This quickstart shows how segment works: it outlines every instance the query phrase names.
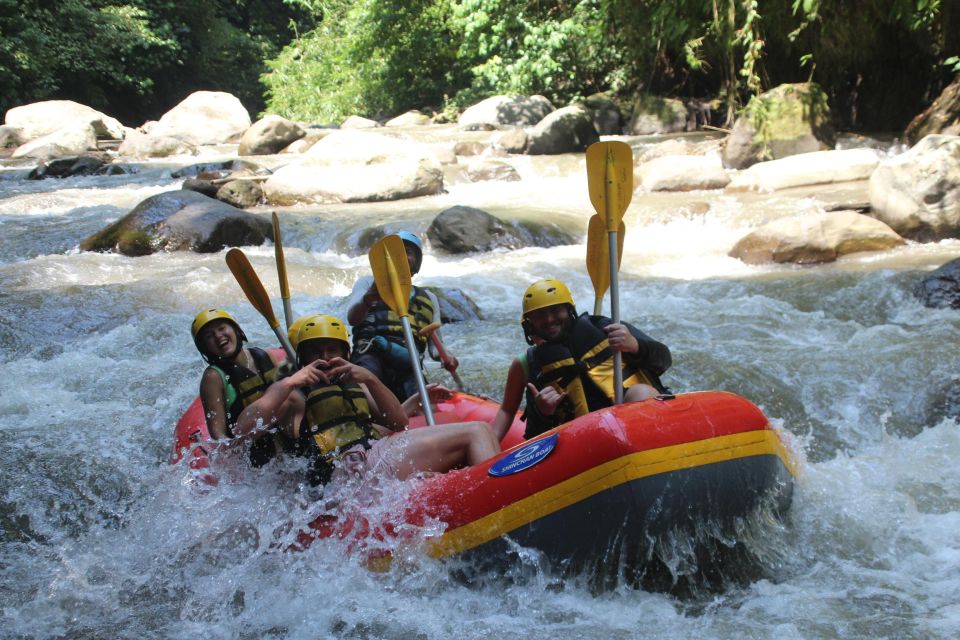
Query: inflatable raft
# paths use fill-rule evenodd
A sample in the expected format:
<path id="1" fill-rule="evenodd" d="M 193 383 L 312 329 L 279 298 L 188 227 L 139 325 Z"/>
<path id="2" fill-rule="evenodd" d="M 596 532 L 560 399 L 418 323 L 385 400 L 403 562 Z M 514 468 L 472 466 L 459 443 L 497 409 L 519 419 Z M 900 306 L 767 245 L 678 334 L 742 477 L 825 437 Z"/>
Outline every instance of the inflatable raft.
<path id="1" fill-rule="evenodd" d="M 517 420 L 503 442 L 503 453 L 476 466 L 420 479 L 399 513 L 378 514 L 376 522 L 362 513 L 325 513 L 303 528 L 297 537 L 300 547 L 330 536 L 350 540 L 354 548 L 362 548 L 373 565 L 383 565 L 411 531 L 443 531 L 427 538 L 426 553 L 435 558 L 464 557 L 474 566 L 508 563 L 515 545 L 537 551 L 564 574 L 580 573 L 605 582 L 625 577 L 644 586 L 662 587 L 649 581 L 671 563 L 658 544 L 687 549 L 699 571 L 724 572 L 727 553 L 736 547 L 744 526 L 750 522 L 778 520 L 790 506 L 796 463 L 762 412 L 750 402 L 731 393 L 713 391 L 681 394 L 607 408 L 586 415 L 522 443 L 523 424 Z M 439 404 L 434 412 L 438 424 L 458 420 L 491 420 L 499 407 L 492 401 L 457 392 L 450 401 Z M 199 446 L 207 433 L 197 401 L 178 423 L 175 460 L 188 450 L 192 467 L 202 470 L 207 462 Z M 677 582 L 676 571 L 668 566 L 666 589 Z"/>

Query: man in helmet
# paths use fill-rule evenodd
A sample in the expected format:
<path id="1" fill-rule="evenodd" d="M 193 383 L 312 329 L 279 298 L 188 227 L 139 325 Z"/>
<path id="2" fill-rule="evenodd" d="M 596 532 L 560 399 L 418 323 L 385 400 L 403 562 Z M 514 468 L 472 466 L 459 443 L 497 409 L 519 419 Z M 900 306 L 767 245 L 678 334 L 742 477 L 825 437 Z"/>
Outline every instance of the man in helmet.
<path id="1" fill-rule="evenodd" d="M 240 427 L 260 421 L 267 423 L 278 422 L 288 425 L 287 433 L 295 451 L 312 459 L 309 477 L 312 484 L 326 484 L 338 468 L 364 476 L 370 469 L 402 479 L 418 471 L 444 472 L 457 466 L 474 464 L 499 453 L 499 445 L 486 423 L 476 422 L 427 427 L 406 431 L 407 415 L 394 394 L 369 370 L 349 361 L 350 343 L 345 325 L 334 316 L 318 315 L 304 323 L 299 332 L 297 342 L 298 371 L 276 383 L 241 416 Z M 384 438 L 390 431 L 404 431 L 393 437 Z"/>
<path id="2" fill-rule="evenodd" d="M 624 402 L 643 400 L 667 391 L 659 378 L 673 363 L 667 346 L 654 340 L 628 323 L 614 323 L 604 316 L 577 315 L 573 299 L 565 284 L 551 278 L 532 283 L 524 293 L 521 322 L 527 342 L 532 346 L 514 360 L 509 370 L 502 404 L 493 424 L 494 433 L 502 439 L 512 422 L 522 398 L 526 394 L 526 438 L 531 438 L 574 418 L 613 404 L 614 398 L 613 351 L 622 352 Z"/>
<path id="3" fill-rule="evenodd" d="M 418 392 L 417 380 L 411 365 L 400 318 L 383 301 L 371 276 L 358 280 L 351 295 L 347 319 L 353 329 L 354 351 L 353 361 L 371 371 L 386 384 L 398 398 L 407 398 Z M 433 293 L 413 285 L 408 309 L 411 328 L 421 360 L 429 345 L 432 359 L 437 360 L 439 356 L 428 343 L 427 337 L 419 335 L 419 331 L 439 319 L 439 304 Z M 412 275 L 419 271 L 423 260 L 422 244 L 418 236 L 408 231 L 401 231 L 395 234 L 402 239 Z M 459 365 L 453 356 L 444 367 L 455 369 Z"/>
<path id="4" fill-rule="evenodd" d="M 260 440 L 265 432 L 236 429 L 237 422 L 244 409 L 258 399 L 276 378 L 278 359 L 268 352 L 255 347 L 244 347 L 247 338 L 234 317 L 223 309 L 207 309 L 197 314 L 192 324 L 191 329 L 195 345 L 208 366 L 201 377 L 200 398 L 203 405 L 210 438 L 223 439 L 250 435 L 255 442 L 251 448 L 251 461 L 258 466 L 266 462 L 272 454 L 273 443 L 268 439 Z"/>

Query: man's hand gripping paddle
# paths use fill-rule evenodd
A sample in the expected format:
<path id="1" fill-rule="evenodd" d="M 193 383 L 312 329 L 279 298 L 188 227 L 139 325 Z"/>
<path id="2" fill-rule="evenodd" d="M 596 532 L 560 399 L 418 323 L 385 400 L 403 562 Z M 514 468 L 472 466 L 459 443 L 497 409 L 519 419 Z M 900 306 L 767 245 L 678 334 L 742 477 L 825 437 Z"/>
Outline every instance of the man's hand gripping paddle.
<path id="1" fill-rule="evenodd" d="M 240 249 L 232 248 L 226 253 L 226 263 L 250 302 L 266 320 L 282 345 L 290 362 L 296 363 L 296 354 L 274 313 L 269 297 L 263 285 L 246 256 Z"/>
<path id="2" fill-rule="evenodd" d="M 618 273 L 624 229 L 622 217 L 632 199 L 633 189 L 633 162 L 632 151 L 627 143 L 610 141 L 593 143 L 586 151 L 586 162 L 589 193 L 591 202 L 607 233 L 607 260 L 609 265 L 607 269 L 611 299 L 611 318 L 615 324 L 620 322 L 619 307 Z M 603 242 L 590 242 L 588 228 L 588 244 L 587 265 L 596 290 L 598 281 L 594 274 L 597 270 L 600 284 L 607 284 L 595 264 L 604 260 L 604 256 L 591 256 L 597 253 L 595 246 Z M 623 400 L 622 354 L 618 351 L 614 353 L 614 370 L 615 404 L 621 404 Z M 596 296 L 600 300 L 603 294 L 598 292 Z M 590 230 L 595 227 L 591 220 Z"/>
<path id="3" fill-rule="evenodd" d="M 412 284 L 410 270 L 405 248 L 402 239 L 395 235 L 388 235 L 376 243 L 369 251 L 369 258 L 378 292 L 384 303 L 400 317 L 410 359 L 411 369 L 415 374 L 424 415 L 428 425 L 434 425 L 435 423 L 418 356 L 419 352 L 416 346 L 409 319 L 408 307 Z"/>
<path id="4" fill-rule="evenodd" d="M 275 254 L 285 322 L 287 330 L 289 329 L 294 319 L 293 311 L 290 300 L 290 292 L 284 255 L 281 232 L 277 213 L 273 211 L 272 218 L 273 230 L 274 234 Z"/>
<path id="5" fill-rule="evenodd" d="M 434 322 L 419 331 L 419 335 L 426 337 L 432 341 L 439 354 L 443 368 L 448 371 L 453 379 L 458 390 L 463 391 L 464 389 L 462 381 L 457 373 L 455 364 L 453 360 L 446 350 L 440 339 L 436 334 L 436 330 L 440 327 L 441 322 Z"/>

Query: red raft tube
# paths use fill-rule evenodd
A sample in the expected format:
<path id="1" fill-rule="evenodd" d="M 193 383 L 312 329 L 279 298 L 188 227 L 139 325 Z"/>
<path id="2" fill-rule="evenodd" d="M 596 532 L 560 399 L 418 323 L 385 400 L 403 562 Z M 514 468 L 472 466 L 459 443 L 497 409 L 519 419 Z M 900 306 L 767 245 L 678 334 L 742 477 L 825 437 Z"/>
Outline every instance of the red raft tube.
<path id="1" fill-rule="evenodd" d="M 373 536 L 378 550 L 372 566 L 389 566 L 389 545 L 379 544 L 399 530 L 409 531 L 444 523 L 443 533 L 427 539 L 426 553 L 434 558 L 463 557 L 479 568 L 510 561 L 509 542 L 536 550 L 566 573 L 586 573 L 604 580 L 630 574 L 635 582 L 645 581 L 662 563 L 662 553 L 653 547 L 669 538 L 690 549 L 705 543 L 712 549 L 697 556 L 705 571 L 723 570 L 724 555 L 743 559 L 742 554 L 716 554 L 737 546 L 744 522 L 781 520 L 790 505 L 797 464 L 778 433 L 755 404 L 730 392 L 706 391 L 669 396 L 602 409 L 576 419 L 523 443 L 523 424 L 517 419 L 504 439 L 504 452 L 482 464 L 421 479 L 400 513 L 383 516 L 384 522 L 371 522 L 361 514 L 319 517 L 301 531 L 298 544 L 305 546 L 318 539 Z M 200 444 L 208 436 L 199 401 L 195 401 L 177 424 L 174 462 L 187 452 L 191 467 L 204 470 L 207 461 Z M 493 401 L 458 392 L 435 408 L 437 424 L 461 420 L 491 421 L 499 405 Z"/>

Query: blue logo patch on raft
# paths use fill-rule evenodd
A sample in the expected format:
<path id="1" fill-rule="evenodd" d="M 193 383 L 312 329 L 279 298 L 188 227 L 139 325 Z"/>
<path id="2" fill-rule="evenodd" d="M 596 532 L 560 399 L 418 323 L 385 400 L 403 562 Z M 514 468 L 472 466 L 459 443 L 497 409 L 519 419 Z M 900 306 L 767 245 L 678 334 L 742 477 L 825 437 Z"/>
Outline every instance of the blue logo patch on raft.
<path id="1" fill-rule="evenodd" d="M 501 477 L 517 473 L 527 469 L 537 464 L 550 454 L 555 447 L 559 434 L 555 433 L 549 437 L 535 441 L 520 448 L 494 463 L 487 472 L 490 476 Z"/>

